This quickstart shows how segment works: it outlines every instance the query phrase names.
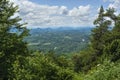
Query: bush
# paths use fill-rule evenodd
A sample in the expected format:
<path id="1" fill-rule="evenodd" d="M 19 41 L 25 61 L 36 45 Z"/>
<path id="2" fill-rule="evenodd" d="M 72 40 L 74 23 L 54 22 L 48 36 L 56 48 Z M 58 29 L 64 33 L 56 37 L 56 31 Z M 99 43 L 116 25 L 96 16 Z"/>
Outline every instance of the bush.
<path id="1" fill-rule="evenodd" d="M 22 65 L 20 65 L 20 61 L 18 58 L 13 64 L 13 68 L 10 78 L 13 80 L 24 80 L 22 79 L 27 80 L 73 80 L 74 76 L 74 72 L 71 70 L 67 68 L 61 67 L 56 64 L 46 56 L 44 54 L 37 52 L 35 53 L 31 56 L 27 57 L 25 60 L 26 62 Z"/>
<path id="2" fill-rule="evenodd" d="M 72 61 L 73 59 L 74 66 L 74 70 L 77 72 L 82 72 L 80 71 L 85 72 L 86 72 L 92 68 L 90 67 L 96 66 L 94 65 L 98 62 L 96 62 L 97 58 L 97 56 L 92 50 L 86 51 L 88 50 L 85 51 L 81 51 L 80 54 L 78 54 L 74 55 Z"/>
<path id="3" fill-rule="evenodd" d="M 107 60 L 105 60 L 103 64 L 99 64 L 91 70 L 90 71 L 86 76 L 85 74 L 84 80 L 120 80 L 120 64 L 118 63 L 116 64 Z"/>

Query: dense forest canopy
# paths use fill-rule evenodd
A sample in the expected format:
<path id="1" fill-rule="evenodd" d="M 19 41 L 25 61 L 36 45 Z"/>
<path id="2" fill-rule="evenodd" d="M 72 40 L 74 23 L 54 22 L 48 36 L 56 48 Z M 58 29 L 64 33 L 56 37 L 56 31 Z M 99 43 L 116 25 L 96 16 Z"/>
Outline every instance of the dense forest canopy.
<path id="1" fill-rule="evenodd" d="M 25 25 L 20 23 L 21 19 L 22 18 L 17 17 L 13 17 L 16 12 L 18 12 L 18 6 L 16 6 L 8 0 L 0 0 L 0 79 L 3 80 L 119 80 L 120 78 L 120 26 L 120 14 L 116 15 L 115 13 L 115 9 L 113 8 L 109 8 L 105 11 L 102 5 L 100 8 L 99 13 L 97 18 L 94 22 L 95 28 L 93 29 L 92 30 L 90 42 L 89 46 L 85 50 L 78 52 L 80 53 L 75 53 L 70 57 L 69 58 L 64 55 L 62 55 L 54 54 L 54 52 L 50 52 L 46 54 L 43 53 L 45 52 L 36 51 L 32 51 L 28 49 L 27 44 L 24 40 L 25 37 L 28 36 L 28 31 L 26 27 L 23 26 Z M 13 28 L 17 30 L 15 31 L 11 31 Z M 112 24 L 113 29 L 110 29 L 110 28 Z"/>

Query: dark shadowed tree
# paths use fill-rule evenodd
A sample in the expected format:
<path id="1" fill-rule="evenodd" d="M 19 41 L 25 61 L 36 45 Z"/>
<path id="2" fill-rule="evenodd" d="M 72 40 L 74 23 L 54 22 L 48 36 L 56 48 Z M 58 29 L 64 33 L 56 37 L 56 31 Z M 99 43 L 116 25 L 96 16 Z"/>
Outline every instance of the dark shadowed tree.
<path id="1" fill-rule="evenodd" d="M 120 39 L 120 15 L 116 15 L 115 13 L 115 9 L 114 8 L 110 8 L 108 9 L 107 9 L 105 14 L 104 15 L 105 17 L 109 17 L 113 24 L 112 27 L 114 28 L 111 30 L 111 34 L 109 34 L 109 36 L 106 42 L 110 43 L 114 40 L 116 39 Z"/>
<path id="2" fill-rule="evenodd" d="M 111 23 L 111 21 L 110 20 L 106 20 L 104 17 L 104 11 L 103 6 L 101 6 L 98 17 L 94 22 L 94 25 L 96 25 L 96 29 L 95 27 L 92 31 L 92 35 L 91 44 L 93 48 L 98 55 L 101 55 L 103 51 L 104 46 L 106 37 L 107 37 L 107 34 L 109 34 L 109 29 L 108 31 L 109 26 Z"/>
<path id="3" fill-rule="evenodd" d="M 21 18 L 19 16 L 15 16 L 15 15 L 18 11 L 18 6 L 16 6 L 8 0 L 0 0 L 0 77 L 3 77 L 7 79 L 9 72 L 9 70 L 7 70 L 11 67 L 11 63 L 15 60 L 17 55 L 23 55 L 23 56 L 27 55 L 28 51 L 25 41 L 24 43 L 23 40 L 24 36 L 28 35 L 28 31 L 24 25 L 26 24 L 21 24 Z"/>

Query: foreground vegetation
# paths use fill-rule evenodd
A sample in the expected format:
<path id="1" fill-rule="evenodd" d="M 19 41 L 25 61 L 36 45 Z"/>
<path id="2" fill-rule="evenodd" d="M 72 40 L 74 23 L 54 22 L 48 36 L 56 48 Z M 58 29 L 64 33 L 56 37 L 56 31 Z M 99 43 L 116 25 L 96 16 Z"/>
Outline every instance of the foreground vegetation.
<path id="1" fill-rule="evenodd" d="M 18 7 L 14 5 L 7 0 L 1 0 L 0 3 L 0 54 L 0 79 L 3 80 L 119 80 L 120 78 L 120 31 L 120 15 L 114 15 L 115 11 L 113 8 L 107 9 L 105 12 L 102 6 L 101 6 L 98 17 L 94 22 L 95 26 L 97 27 L 92 30 L 91 39 L 91 43 L 87 49 L 78 53 L 74 53 L 74 55 L 73 56 L 68 58 L 67 56 L 54 54 L 52 51 L 47 54 L 37 51 L 32 51 L 28 50 L 27 45 L 27 43 L 23 41 L 24 37 L 28 35 L 28 30 L 23 26 L 25 25 L 20 23 L 21 19 L 18 17 L 13 16 L 17 11 L 18 13 Z M 113 26 L 112 30 L 110 27 Z"/>

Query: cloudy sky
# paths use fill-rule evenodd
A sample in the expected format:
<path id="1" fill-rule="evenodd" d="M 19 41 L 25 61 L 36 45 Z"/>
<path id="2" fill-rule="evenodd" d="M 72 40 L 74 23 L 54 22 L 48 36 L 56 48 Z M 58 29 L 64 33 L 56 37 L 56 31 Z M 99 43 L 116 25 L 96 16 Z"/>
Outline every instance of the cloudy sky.
<path id="1" fill-rule="evenodd" d="M 41 27 L 39 28 L 53 27 L 51 28 L 60 27 L 90 27 L 94 25 L 92 24 L 97 15 L 99 7 L 102 5 L 103 5 L 105 9 L 109 7 L 113 7 L 117 10 L 120 10 L 120 0 L 12 0 L 10 1 L 17 3 L 15 4 L 19 5 L 20 11 L 19 15 L 23 20 L 23 21 L 28 23 L 28 28 L 34 28 Z"/>

